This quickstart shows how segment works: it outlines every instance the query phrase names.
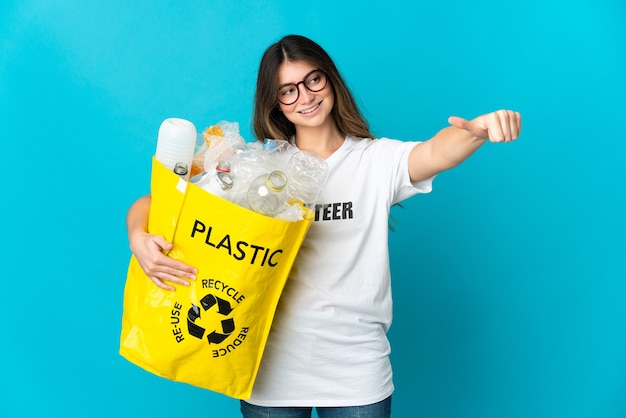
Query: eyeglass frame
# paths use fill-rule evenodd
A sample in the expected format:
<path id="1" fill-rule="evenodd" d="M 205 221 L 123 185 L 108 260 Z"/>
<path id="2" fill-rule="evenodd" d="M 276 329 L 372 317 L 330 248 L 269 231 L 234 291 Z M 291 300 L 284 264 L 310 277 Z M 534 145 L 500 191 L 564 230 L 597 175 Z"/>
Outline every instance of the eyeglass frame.
<path id="1" fill-rule="evenodd" d="M 287 106 L 295 104 L 299 100 L 300 92 L 299 85 L 303 84 L 306 89 L 311 92 L 316 93 L 322 91 L 328 84 L 328 77 L 327 73 L 323 70 L 319 69 L 314 69 L 305 75 L 303 79 L 296 83 L 286 83 L 279 86 L 276 91 L 276 99 L 282 104 Z M 325 81 L 324 85 L 320 88 L 316 90 L 311 89 L 306 83 L 308 77 L 315 72 L 319 72 L 324 75 Z M 297 93 L 294 102 L 286 103 L 280 100 L 279 95 L 280 90 L 287 86 L 295 86 L 295 87 Z"/>

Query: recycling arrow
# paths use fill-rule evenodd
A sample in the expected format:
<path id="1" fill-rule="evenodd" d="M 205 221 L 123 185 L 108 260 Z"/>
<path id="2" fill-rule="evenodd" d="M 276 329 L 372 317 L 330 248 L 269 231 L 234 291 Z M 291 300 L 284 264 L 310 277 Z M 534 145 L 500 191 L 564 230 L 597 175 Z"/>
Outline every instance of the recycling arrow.
<path id="1" fill-rule="evenodd" d="M 202 340 L 206 331 L 202 326 L 195 323 L 197 319 L 200 319 L 202 310 L 206 312 L 214 306 L 217 306 L 217 314 L 224 316 L 228 316 L 233 310 L 229 302 L 211 294 L 207 294 L 200 301 L 201 308 L 193 303 L 189 310 L 187 320 L 189 334 Z M 235 329 L 234 319 L 230 318 L 226 318 L 221 321 L 221 332 L 215 330 L 206 335 L 208 343 L 221 344 Z"/>

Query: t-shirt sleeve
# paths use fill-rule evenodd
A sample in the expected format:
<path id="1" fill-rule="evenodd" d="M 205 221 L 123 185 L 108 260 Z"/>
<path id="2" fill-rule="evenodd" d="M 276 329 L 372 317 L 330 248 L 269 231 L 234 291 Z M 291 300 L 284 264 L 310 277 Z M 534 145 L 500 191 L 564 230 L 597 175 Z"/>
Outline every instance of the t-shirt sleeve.
<path id="1" fill-rule="evenodd" d="M 411 182 L 408 167 L 408 161 L 410 152 L 420 141 L 402 141 L 386 138 L 382 138 L 377 141 L 381 152 L 379 155 L 387 154 L 387 160 L 391 165 L 391 192 L 393 193 L 390 197 L 391 204 L 395 204 L 415 195 L 422 193 L 428 193 L 432 191 L 432 184 L 435 176 L 418 182 Z"/>
<path id="2" fill-rule="evenodd" d="M 401 161 L 402 169 L 401 169 L 406 177 L 405 182 L 402 184 L 408 183 L 408 192 L 411 193 L 410 196 L 405 197 L 404 199 L 419 193 L 430 193 L 432 190 L 432 184 L 434 179 L 436 175 L 432 176 L 429 178 L 416 182 L 411 182 L 410 179 L 408 166 L 408 162 L 410 151 L 418 144 L 422 142 L 417 141 L 413 142 L 406 142 L 411 145 L 406 147 L 403 157 Z"/>

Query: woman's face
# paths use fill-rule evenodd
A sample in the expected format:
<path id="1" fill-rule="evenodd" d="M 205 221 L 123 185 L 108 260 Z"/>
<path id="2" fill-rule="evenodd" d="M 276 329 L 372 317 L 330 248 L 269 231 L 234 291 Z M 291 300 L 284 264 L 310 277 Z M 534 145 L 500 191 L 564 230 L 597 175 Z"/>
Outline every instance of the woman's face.
<path id="1" fill-rule="evenodd" d="M 288 120 L 294 124 L 297 130 L 301 129 L 322 127 L 329 123 L 335 123 L 330 114 L 334 104 L 334 95 L 329 80 L 321 91 L 313 92 L 306 88 L 302 82 L 307 75 L 317 68 L 307 63 L 300 61 L 286 61 L 280 65 L 278 72 L 278 85 L 282 86 L 286 84 L 297 84 L 298 93 L 298 97 L 294 104 L 287 105 L 279 103 L 280 109 Z"/>

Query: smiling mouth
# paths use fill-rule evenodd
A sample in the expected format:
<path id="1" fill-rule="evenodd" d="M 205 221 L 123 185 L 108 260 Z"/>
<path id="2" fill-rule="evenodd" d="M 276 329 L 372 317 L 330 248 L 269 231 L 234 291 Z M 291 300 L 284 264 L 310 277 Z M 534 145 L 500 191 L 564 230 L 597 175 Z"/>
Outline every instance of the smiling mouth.
<path id="1" fill-rule="evenodd" d="M 313 112 L 319 108 L 321 104 L 321 102 L 319 103 L 313 107 L 306 110 L 300 111 L 299 112 L 299 113 L 304 115 L 309 114 Z"/>

